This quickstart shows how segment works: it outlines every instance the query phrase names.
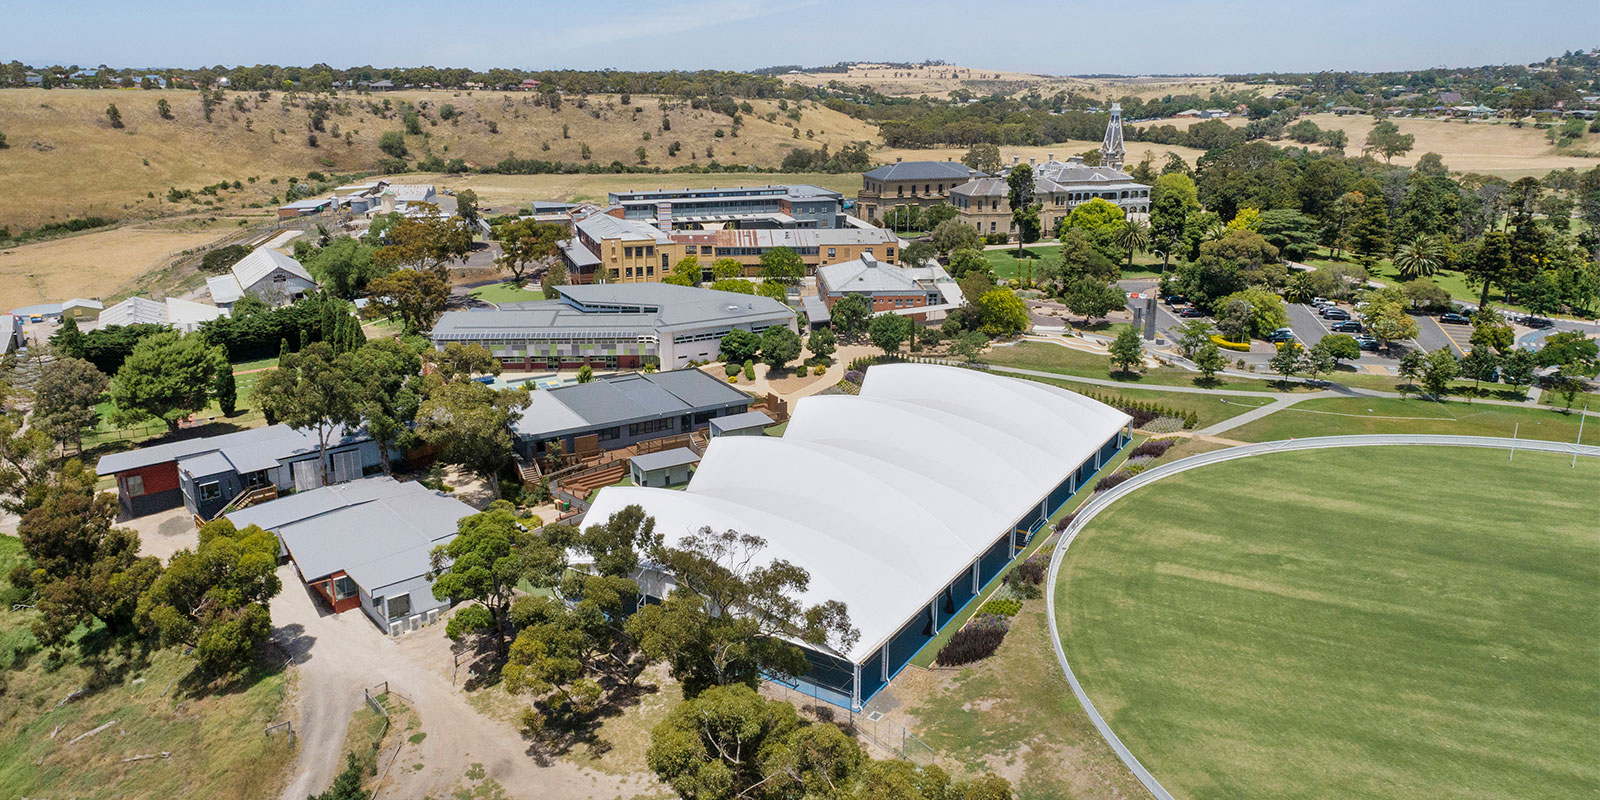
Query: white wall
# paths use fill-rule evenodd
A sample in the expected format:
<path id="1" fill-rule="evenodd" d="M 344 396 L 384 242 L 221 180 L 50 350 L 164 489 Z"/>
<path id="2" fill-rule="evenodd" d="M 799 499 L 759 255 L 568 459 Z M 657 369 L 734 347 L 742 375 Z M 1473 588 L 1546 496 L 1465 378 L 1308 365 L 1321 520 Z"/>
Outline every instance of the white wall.
<path id="1" fill-rule="evenodd" d="M 386 608 L 389 599 L 409 594 L 412 610 L 404 619 L 409 627 L 411 617 L 420 617 L 421 624 L 425 624 L 429 610 L 436 610 L 442 615 L 450 606 L 449 602 L 435 599 L 432 593 L 432 582 L 423 574 L 410 579 L 369 591 L 362 589 L 362 610 L 385 634 L 389 634 L 391 622 L 402 621 L 401 617 L 391 621 L 386 615 Z M 384 607 L 374 607 L 373 597 L 382 598 Z"/>

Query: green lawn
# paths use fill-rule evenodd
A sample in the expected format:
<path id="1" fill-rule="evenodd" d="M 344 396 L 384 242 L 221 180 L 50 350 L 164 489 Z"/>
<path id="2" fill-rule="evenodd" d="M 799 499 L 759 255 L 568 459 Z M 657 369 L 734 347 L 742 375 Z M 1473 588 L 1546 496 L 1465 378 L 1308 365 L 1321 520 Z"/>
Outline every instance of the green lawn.
<path id="1" fill-rule="evenodd" d="M 1251 442 L 1315 436 L 1396 433 L 1439 434 L 1512 437 L 1570 442 L 1577 440 L 1580 416 L 1538 407 L 1521 408 L 1452 401 L 1442 403 L 1420 399 L 1360 398 L 1324 398 L 1307 400 L 1225 433 L 1226 437 Z M 1583 444 L 1600 444 L 1600 420 L 1590 418 L 1583 428 Z"/>
<path id="2" fill-rule="evenodd" d="M 1162 367 L 1144 370 L 1134 374 L 1112 373 L 1109 357 L 1045 342 L 1022 341 L 1010 346 L 992 347 L 981 359 L 986 363 L 997 365 L 1102 379 L 1109 379 L 1132 385 L 1171 386 L 1197 386 L 1200 374 L 1175 367 Z M 1221 376 L 1205 387 L 1256 391 L 1281 391 L 1286 390 L 1270 374 L 1260 379 L 1238 378 Z M 1316 388 L 1289 383 L 1287 391 L 1312 391 Z"/>
<path id="3" fill-rule="evenodd" d="M 1141 402 L 1151 402 L 1178 412 L 1195 412 L 1197 419 L 1196 429 L 1203 428 L 1215 423 L 1247 412 L 1272 401 L 1266 398 L 1244 397 L 1228 397 L 1191 393 L 1165 392 L 1159 390 L 1104 387 L 1071 382 L 1026 376 L 1009 376 L 1037 381 L 1105 400 L 1117 400 Z"/>
<path id="4" fill-rule="evenodd" d="M 242 372 L 248 372 L 278 367 L 278 358 L 274 355 L 273 357 L 232 363 L 231 368 L 236 375 Z"/>
<path id="5" fill-rule="evenodd" d="M 1016 256 L 1016 249 L 1014 247 L 1001 250 L 984 250 L 983 253 L 998 277 L 1004 279 L 1017 279 L 1020 273 L 1019 262 Z M 1142 253 L 1134 257 L 1134 268 L 1123 267 L 1121 278 L 1155 277 L 1159 275 L 1161 258 Z M 1037 244 L 1024 247 L 1024 252 L 1033 254 L 1032 264 L 1036 277 L 1040 264 L 1047 258 L 1057 258 L 1060 248 L 1059 244 Z M 1126 265 L 1126 257 L 1116 260 L 1120 264 Z"/>
<path id="6" fill-rule="evenodd" d="M 1600 679 L 1600 616 L 1593 613 L 1600 598 L 1600 542 L 1594 535 L 1594 499 L 1600 492 L 1600 463 L 1545 454 L 1464 449 L 1384 447 L 1270 455 L 1220 464 L 1172 476 L 1121 501 L 1092 522 L 1066 556 L 1057 595 L 1064 648 L 1085 689 L 1125 744 L 1175 796 L 1190 798 L 1422 798 L 1593 797 L 1600 792 Z"/>
<path id="7" fill-rule="evenodd" d="M 543 293 L 539 291 L 530 291 L 509 283 L 497 283 L 476 288 L 470 292 L 471 296 L 489 303 L 516 302 L 538 300 L 544 299 Z"/>

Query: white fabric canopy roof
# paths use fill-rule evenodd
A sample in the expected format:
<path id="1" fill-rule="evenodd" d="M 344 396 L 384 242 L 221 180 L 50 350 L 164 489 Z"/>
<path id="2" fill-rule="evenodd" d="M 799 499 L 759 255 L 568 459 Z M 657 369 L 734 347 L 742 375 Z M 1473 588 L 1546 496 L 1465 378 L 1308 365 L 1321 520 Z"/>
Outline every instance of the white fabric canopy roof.
<path id="1" fill-rule="evenodd" d="M 872 366 L 858 396 L 826 396 L 801 399 L 783 437 L 720 437 L 713 439 L 686 490 L 612 486 L 601 491 L 585 519 L 596 524 L 630 504 L 641 505 L 670 543 L 704 527 L 759 535 L 769 543 L 762 558 L 787 560 L 808 570 L 812 581 L 803 602 L 844 601 L 861 637 L 844 657 L 861 663 L 912 616 L 923 611 L 942 590 L 1131 419 L 1122 412 L 1077 394 L 1038 383 L 952 367 L 912 364 Z"/>

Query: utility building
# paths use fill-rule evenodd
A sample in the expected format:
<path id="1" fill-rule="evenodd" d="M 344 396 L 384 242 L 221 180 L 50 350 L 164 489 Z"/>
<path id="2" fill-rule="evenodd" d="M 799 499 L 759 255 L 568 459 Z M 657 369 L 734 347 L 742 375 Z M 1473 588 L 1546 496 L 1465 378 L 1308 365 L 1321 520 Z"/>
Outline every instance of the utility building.
<path id="1" fill-rule="evenodd" d="M 1072 392 L 1039 383 L 946 366 L 898 364 L 871 367 L 858 396 L 811 396 L 800 402 L 782 437 L 723 436 L 713 439 L 685 490 L 627 487 L 603 488 L 585 517 L 597 524 L 629 505 L 640 505 L 670 541 L 704 528 L 758 535 L 768 542 L 761 559 L 783 559 L 806 569 L 812 581 L 803 602 L 843 601 L 861 637 L 847 650 L 804 646 L 813 668 L 794 688 L 840 706 L 859 709 L 982 590 L 1064 503 L 1130 441 L 1130 416 Z M 670 575 L 640 573 L 641 587 L 671 586 Z"/>

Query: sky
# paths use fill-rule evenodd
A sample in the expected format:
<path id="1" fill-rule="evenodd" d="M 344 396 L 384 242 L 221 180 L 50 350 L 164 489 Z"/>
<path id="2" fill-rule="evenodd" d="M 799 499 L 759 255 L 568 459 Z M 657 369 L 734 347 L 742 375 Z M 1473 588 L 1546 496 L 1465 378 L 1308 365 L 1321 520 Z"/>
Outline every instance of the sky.
<path id="1" fill-rule="evenodd" d="M 0 62 L 91 66 L 186 67 L 241 64 L 506 67 L 536 69 L 750 69 L 781 64 L 822 65 L 845 61 L 918 61 L 936 59 L 969 67 L 1048 74 L 1208 74 L 1255 71 L 1383 70 L 1528 62 L 1600 44 L 1600 3 L 1593 0 L 1329 0 L 1084 2 L 1080 0 L 853 0 L 613 0 L 607 3 L 537 0 L 507 2 L 282 0 L 276 3 L 176 0 L 153 3 L 66 0 L 54 3 L 8 3 L 0 30 Z"/>

